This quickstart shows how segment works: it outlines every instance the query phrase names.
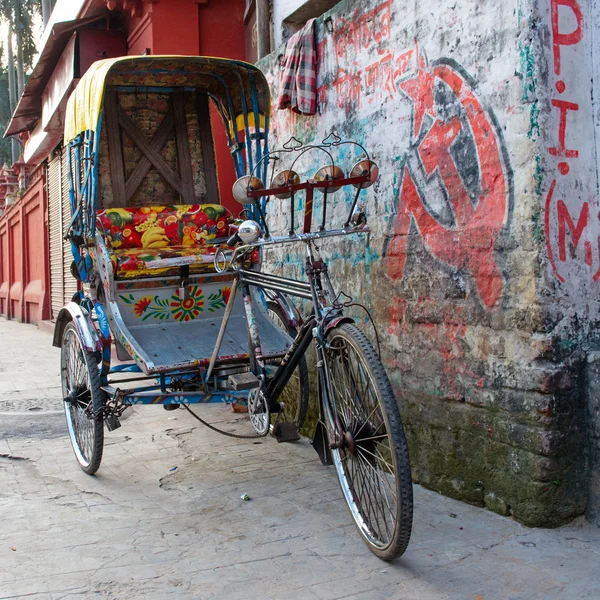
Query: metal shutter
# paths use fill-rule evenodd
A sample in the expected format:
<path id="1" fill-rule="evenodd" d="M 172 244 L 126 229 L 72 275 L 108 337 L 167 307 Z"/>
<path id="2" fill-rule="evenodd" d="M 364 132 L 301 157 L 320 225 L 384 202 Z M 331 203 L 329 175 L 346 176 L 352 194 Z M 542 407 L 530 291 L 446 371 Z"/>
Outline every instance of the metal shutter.
<path id="1" fill-rule="evenodd" d="M 69 147 L 62 149 L 62 203 L 63 239 L 66 234 L 72 218 L 69 196 L 69 184 L 68 157 Z M 63 294 L 64 304 L 70 302 L 73 295 L 77 292 L 78 286 L 78 282 L 71 274 L 70 268 L 73 261 L 73 257 L 69 241 L 63 241 L 63 273 L 64 289 Z"/>
<path id="2" fill-rule="evenodd" d="M 61 152 L 49 161 L 47 168 L 47 187 L 49 230 L 51 311 L 53 321 L 57 317 L 60 310 L 64 305 L 63 255 L 61 197 L 62 193 L 61 174 Z"/>

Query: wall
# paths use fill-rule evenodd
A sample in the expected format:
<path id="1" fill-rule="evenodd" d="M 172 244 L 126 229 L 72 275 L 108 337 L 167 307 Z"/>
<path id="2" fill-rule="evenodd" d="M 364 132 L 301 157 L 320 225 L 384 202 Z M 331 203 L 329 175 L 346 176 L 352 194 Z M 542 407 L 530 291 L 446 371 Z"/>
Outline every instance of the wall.
<path id="1" fill-rule="evenodd" d="M 4 317 L 30 323 L 38 323 L 49 318 L 49 308 L 47 262 L 47 216 L 44 187 L 45 183 L 44 168 L 39 168 L 33 175 L 31 185 L 18 202 L 7 209 L 4 216 L 0 221 L 0 314 Z"/>
<path id="2" fill-rule="evenodd" d="M 596 62 L 592 61 L 591 3 L 563 0 L 487 2 L 464 0 L 432 6 L 401 0 L 360 0 L 342 2 L 317 22 L 319 115 L 306 117 L 273 108 L 271 148 L 281 146 L 292 134 L 304 141 L 321 140 L 332 132 L 364 144 L 380 166 L 380 180 L 366 195 L 371 239 L 322 242 L 338 285 L 372 310 L 381 336 L 383 358 L 404 414 L 415 480 L 442 493 L 509 515 L 528 525 L 557 525 L 585 512 L 588 500 L 590 432 L 597 415 L 586 400 L 585 353 L 595 345 L 594 326 L 598 318 L 597 286 L 598 254 L 596 153 L 590 83 Z M 286 249 L 269 253 L 270 265 L 289 276 L 302 276 L 303 256 Z M 328 209 L 332 223 L 341 224 L 352 198 L 339 191 Z M 280 49 L 261 62 L 277 99 Z M 270 203 L 269 212 L 274 230 L 286 229 L 287 203 Z M 317 151 L 299 162 L 297 170 L 311 176 L 324 161 Z M 347 172 L 360 153 L 345 145 L 334 151 Z M 276 168 L 289 166 L 285 153 Z M 561 71 L 555 71 L 558 52 L 561 56 Z"/>

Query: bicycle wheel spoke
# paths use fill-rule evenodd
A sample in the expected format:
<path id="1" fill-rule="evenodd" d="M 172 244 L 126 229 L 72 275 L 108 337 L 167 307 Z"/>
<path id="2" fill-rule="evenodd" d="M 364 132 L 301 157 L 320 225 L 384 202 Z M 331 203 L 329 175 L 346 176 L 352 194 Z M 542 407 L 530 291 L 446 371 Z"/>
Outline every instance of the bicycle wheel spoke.
<path id="1" fill-rule="evenodd" d="M 381 435 L 377 435 L 368 437 L 362 437 L 360 438 L 360 442 L 362 442 L 374 440 L 386 439 L 387 438 L 387 434 L 379 434 Z"/>
<path id="2" fill-rule="evenodd" d="M 358 435 L 370 421 L 371 418 L 373 414 L 377 411 L 379 407 L 375 405 L 375 408 L 374 408 L 366 419 L 361 426 L 354 434 L 355 437 L 358 437 Z M 361 438 L 361 441 L 364 441 L 364 438 Z"/>
<path id="3" fill-rule="evenodd" d="M 372 495 L 375 496 L 375 505 L 380 511 L 388 536 L 388 540 L 391 536 L 391 535 L 387 519 L 387 517 L 383 503 L 378 502 L 378 498 L 381 497 L 385 500 L 389 511 L 391 514 L 391 509 L 385 495 L 382 491 L 381 485 L 378 480 L 374 480 L 368 470 L 365 470 L 364 474 L 370 482 L 372 486 L 371 488 L 374 492 L 374 487 L 377 487 L 379 494 L 376 493 Z M 363 460 L 362 461 L 366 467 L 370 466 L 367 461 L 363 457 L 359 456 L 359 460 Z M 393 515 L 392 513 L 391 517 L 393 522 L 394 520 Z"/>
<path id="4" fill-rule="evenodd" d="M 381 525 L 379 519 L 380 515 L 377 507 L 376 494 L 374 493 L 373 482 L 368 478 L 365 470 L 360 466 L 360 462 L 358 459 L 357 463 L 360 476 L 363 486 L 367 491 L 366 497 L 369 510 L 369 514 L 375 521 L 377 528 L 374 532 L 381 540 Z"/>
<path id="5" fill-rule="evenodd" d="M 380 475 L 375 471 L 370 463 L 363 456 L 359 456 L 367 467 L 373 472 L 374 477 L 376 477 L 375 481 L 379 489 L 380 489 L 385 500 L 391 515 L 393 516 L 393 512 L 389 502 L 389 499 L 385 490 L 385 486 L 389 487 L 389 483 L 387 481 L 382 487 L 382 479 Z M 395 494 L 393 495 L 394 501 L 396 500 Z"/>
<path id="6" fill-rule="evenodd" d="M 379 474 L 377 470 L 371 465 L 369 461 L 365 458 L 365 460 L 370 467 L 384 484 L 385 484 L 393 495 L 394 499 L 396 499 L 396 495 L 394 490 L 387 480 L 387 478 L 382 478 Z M 389 473 L 387 474 L 391 474 L 393 473 Z"/>
<path id="7" fill-rule="evenodd" d="M 390 473 L 394 473 L 393 466 L 394 465 L 392 465 L 383 459 L 383 457 L 379 456 L 363 447 L 361 447 L 359 452 L 365 452 L 377 460 L 383 462 L 386 466 L 390 468 Z"/>

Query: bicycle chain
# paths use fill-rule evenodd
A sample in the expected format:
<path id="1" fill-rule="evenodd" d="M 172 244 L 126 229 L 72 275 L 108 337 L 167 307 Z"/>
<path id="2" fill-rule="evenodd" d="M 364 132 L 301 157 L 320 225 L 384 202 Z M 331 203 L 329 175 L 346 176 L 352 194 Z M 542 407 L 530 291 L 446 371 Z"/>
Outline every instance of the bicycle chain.
<path id="1" fill-rule="evenodd" d="M 204 425 L 210 429 L 216 432 L 226 436 L 238 439 L 256 439 L 268 436 L 271 427 L 267 427 L 265 433 L 261 434 L 248 435 L 236 434 L 222 430 L 216 427 L 205 421 L 190 409 L 188 405 L 182 405 L 192 416 Z"/>

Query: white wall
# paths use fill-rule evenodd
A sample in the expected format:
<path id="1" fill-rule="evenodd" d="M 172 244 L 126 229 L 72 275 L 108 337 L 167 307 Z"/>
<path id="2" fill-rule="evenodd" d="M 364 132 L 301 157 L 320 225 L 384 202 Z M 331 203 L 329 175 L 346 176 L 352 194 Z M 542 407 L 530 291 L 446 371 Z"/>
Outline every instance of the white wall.
<path id="1" fill-rule="evenodd" d="M 273 34 L 274 38 L 274 44 L 276 49 L 282 42 L 282 23 L 288 16 L 294 12 L 301 6 L 306 3 L 306 0 L 273 0 L 273 24 L 274 30 Z"/>

